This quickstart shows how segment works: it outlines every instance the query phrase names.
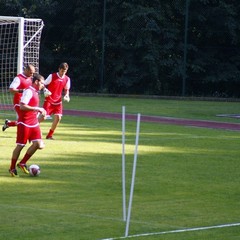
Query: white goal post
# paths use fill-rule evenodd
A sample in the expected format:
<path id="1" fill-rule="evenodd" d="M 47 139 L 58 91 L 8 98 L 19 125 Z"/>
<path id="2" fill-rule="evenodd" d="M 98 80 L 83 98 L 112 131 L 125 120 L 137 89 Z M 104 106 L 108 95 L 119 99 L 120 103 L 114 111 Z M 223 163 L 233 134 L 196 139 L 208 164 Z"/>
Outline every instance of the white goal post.
<path id="1" fill-rule="evenodd" d="M 36 72 L 39 72 L 39 59 L 40 43 L 42 30 L 44 26 L 42 19 L 26 18 L 20 17 L 0 16 L 0 113 L 6 110 L 13 110 L 12 100 L 12 96 L 9 92 L 9 86 L 12 81 L 17 74 L 22 72 L 25 65 L 28 64 L 32 64 L 36 67 Z"/>

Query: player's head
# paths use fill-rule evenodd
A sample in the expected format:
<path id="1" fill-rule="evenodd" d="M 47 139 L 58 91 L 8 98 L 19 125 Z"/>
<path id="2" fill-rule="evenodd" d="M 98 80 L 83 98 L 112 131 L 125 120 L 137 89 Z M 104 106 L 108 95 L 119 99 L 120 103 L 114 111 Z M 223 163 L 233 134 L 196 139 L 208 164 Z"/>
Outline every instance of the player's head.
<path id="1" fill-rule="evenodd" d="M 35 73 L 33 74 L 32 83 L 33 83 L 35 88 L 39 90 L 41 90 L 44 86 L 44 77 L 41 75 L 37 73 Z"/>
<path id="2" fill-rule="evenodd" d="M 59 66 L 59 70 L 58 68 L 59 72 L 60 77 L 64 76 L 67 72 L 69 67 L 69 66 L 65 61 L 63 64 L 62 62 Z"/>
<path id="3" fill-rule="evenodd" d="M 25 66 L 24 71 L 25 76 L 30 77 L 32 77 L 35 72 L 35 67 L 31 64 L 29 64 Z"/>

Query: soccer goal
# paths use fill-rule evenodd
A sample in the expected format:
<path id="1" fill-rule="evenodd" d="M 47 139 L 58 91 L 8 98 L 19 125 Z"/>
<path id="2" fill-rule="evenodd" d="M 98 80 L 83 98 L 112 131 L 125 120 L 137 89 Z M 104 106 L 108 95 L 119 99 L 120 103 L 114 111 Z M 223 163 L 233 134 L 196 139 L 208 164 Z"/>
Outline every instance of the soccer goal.
<path id="1" fill-rule="evenodd" d="M 37 73 L 39 70 L 39 55 L 41 35 L 44 24 L 41 19 L 34 19 L 19 17 L 0 16 L 0 113 L 6 114 L 7 110 L 9 114 L 13 113 L 12 96 L 9 92 L 9 86 L 12 81 L 17 74 L 23 72 L 24 65 L 28 64 L 32 64 L 35 66 Z"/>

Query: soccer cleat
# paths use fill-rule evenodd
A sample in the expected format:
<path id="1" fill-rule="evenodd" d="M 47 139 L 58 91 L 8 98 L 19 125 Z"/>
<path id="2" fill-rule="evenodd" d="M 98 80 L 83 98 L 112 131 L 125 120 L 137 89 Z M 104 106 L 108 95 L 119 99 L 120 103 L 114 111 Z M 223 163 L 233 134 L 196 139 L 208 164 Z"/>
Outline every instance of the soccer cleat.
<path id="1" fill-rule="evenodd" d="M 6 119 L 3 126 L 2 127 L 2 131 L 4 131 L 8 128 L 9 128 L 8 124 L 9 120 L 7 119 Z"/>
<path id="2" fill-rule="evenodd" d="M 18 177 L 19 176 L 16 169 L 9 169 L 9 173 L 10 173 L 12 177 Z"/>
<path id="3" fill-rule="evenodd" d="M 46 136 L 46 139 L 50 140 L 54 140 L 55 139 L 51 136 Z"/>
<path id="4" fill-rule="evenodd" d="M 22 164 L 18 163 L 17 165 L 19 169 L 20 168 L 22 171 L 23 172 L 26 174 L 29 174 L 29 172 L 26 164 Z"/>

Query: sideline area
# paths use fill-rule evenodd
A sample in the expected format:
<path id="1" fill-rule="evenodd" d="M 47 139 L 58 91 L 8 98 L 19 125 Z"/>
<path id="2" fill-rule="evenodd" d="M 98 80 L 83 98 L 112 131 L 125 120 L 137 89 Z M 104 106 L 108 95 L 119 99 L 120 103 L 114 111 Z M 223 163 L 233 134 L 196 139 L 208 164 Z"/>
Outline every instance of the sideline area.
<path id="1" fill-rule="evenodd" d="M 188 119 L 178 118 L 174 118 L 159 116 L 150 116 L 142 115 L 141 117 L 141 121 L 146 122 L 150 122 L 166 124 L 181 125 L 185 126 L 200 127 L 207 128 L 220 129 L 229 130 L 240 131 L 240 123 L 219 122 L 215 121 L 198 120 Z M 111 113 L 103 112 L 91 111 L 69 110 L 65 110 L 63 111 L 65 115 L 79 116 L 90 117 L 100 118 L 113 119 L 121 119 L 122 116 L 121 113 Z M 126 114 L 126 119 L 128 120 L 132 120 L 136 121 L 137 117 L 137 114 Z"/>

